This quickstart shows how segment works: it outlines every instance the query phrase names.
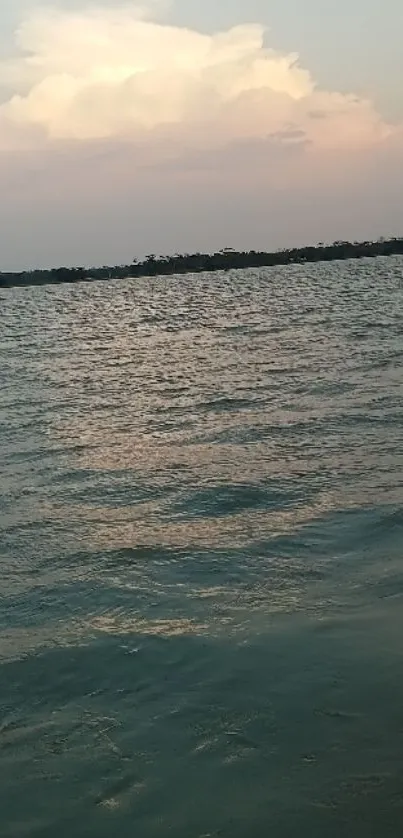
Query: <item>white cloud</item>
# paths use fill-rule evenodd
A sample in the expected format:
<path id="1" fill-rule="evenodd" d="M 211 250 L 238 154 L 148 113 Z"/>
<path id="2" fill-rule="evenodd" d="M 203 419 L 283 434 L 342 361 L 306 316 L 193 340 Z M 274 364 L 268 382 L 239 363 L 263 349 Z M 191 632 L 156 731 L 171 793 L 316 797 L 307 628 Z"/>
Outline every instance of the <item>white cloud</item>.
<path id="1" fill-rule="evenodd" d="M 267 36 L 260 25 L 244 25 L 210 36 L 164 23 L 127 2 L 101 0 L 103 8 L 77 9 L 86 0 L 71 0 L 70 12 L 48 8 L 31 10 L 36 0 L 29 0 L 31 7 L 15 35 L 14 57 L 0 64 L 0 172 L 2 248 L 2 267 L 125 261 L 140 253 L 215 248 L 223 246 L 268 248 L 314 240 L 399 233 L 402 188 L 403 128 L 386 124 L 371 102 L 321 89 L 295 55 L 285 55 L 266 47 Z M 152 0 L 154 12 L 166 0 Z"/>
<path id="2" fill-rule="evenodd" d="M 309 72 L 300 67 L 296 54 L 285 55 L 264 46 L 264 29 L 258 25 L 243 25 L 211 36 L 147 19 L 143 10 L 130 3 L 104 9 L 91 7 L 83 11 L 65 11 L 47 8 L 31 12 L 16 33 L 17 55 L 13 61 L 0 67 L 0 74 L 14 90 L 0 109 L 1 146 L 50 141 L 120 139 L 159 143 L 161 149 L 171 146 L 201 149 L 223 147 L 229 142 L 258 139 L 296 129 L 303 132 L 308 142 L 318 148 L 358 148 L 379 143 L 393 131 L 382 120 L 371 103 L 349 96 L 318 90 Z"/>

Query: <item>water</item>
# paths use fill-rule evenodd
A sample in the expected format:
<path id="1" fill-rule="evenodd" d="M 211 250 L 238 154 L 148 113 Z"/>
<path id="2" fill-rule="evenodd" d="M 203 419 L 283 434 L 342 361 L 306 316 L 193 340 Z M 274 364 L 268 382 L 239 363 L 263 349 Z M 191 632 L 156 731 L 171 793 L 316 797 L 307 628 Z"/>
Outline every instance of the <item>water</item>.
<path id="1" fill-rule="evenodd" d="M 403 259 L 393 258 L 260 271 L 1 291 L 0 384 L 1 561 L 0 618 L 0 830 L 1 838 L 105 838 L 110 835 L 178 838 L 296 836 L 401 836 L 403 827 L 403 554 Z"/>

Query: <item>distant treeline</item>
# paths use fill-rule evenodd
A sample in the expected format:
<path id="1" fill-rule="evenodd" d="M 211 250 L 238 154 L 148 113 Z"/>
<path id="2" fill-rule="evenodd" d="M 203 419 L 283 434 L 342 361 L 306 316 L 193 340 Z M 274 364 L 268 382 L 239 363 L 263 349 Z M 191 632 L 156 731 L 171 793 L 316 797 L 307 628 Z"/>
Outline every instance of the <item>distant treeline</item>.
<path id="1" fill-rule="evenodd" d="M 212 254 L 195 253 L 191 254 L 177 254 L 173 256 L 158 256 L 150 253 L 143 261 L 134 260 L 130 265 L 92 268 L 79 267 L 73 268 L 63 267 L 46 270 L 36 270 L 13 273 L 0 272 L 0 287 L 47 284 L 68 283 L 90 280 L 110 280 L 131 277 L 139 277 L 194 273 L 206 271 L 225 271 L 239 269 L 268 267 L 284 265 L 396 255 L 403 255 L 403 238 L 394 237 L 375 241 L 354 242 L 342 241 L 298 248 L 286 249 L 270 253 L 257 251 L 240 252 L 227 248 Z"/>

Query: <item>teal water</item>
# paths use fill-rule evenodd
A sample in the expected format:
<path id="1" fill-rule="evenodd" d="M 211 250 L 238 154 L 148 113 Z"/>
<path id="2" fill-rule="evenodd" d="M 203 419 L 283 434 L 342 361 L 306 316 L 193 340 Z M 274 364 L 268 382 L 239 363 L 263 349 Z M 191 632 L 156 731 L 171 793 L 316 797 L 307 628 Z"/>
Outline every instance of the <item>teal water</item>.
<path id="1" fill-rule="evenodd" d="M 257 838 L 401 836 L 403 827 L 403 259 L 394 258 L 236 273 L 0 291 L 0 517 L 0 835 L 4 838 L 104 838 L 111 836 L 150 838 Z"/>

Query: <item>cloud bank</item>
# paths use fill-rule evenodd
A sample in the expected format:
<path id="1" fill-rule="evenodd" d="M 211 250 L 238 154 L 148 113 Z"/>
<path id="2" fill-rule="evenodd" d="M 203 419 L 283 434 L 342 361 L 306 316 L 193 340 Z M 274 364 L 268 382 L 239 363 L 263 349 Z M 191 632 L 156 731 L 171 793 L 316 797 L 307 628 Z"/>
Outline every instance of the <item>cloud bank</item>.
<path id="1" fill-rule="evenodd" d="M 169 130 L 170 136 L 194 145 L 270 135 L 298 127 L 318 147 L 353 147 L 381 142 L 390 132 L 371 104 L 354 97 L 318 90 L 309 72 L 299 66 L 297 54 L 285 55 L 264 46 L 265 31 L 261 25 L 246 25 L 209 35 L 144 19 L 145 11 L 131 5 L 104 9 L 90 8 L 81 12 L 45 9 L 32 12 L 15 33 L 17 53 L 13 61 L 0 68 L 3 78 L 16 88 L 0 110 L 4 144 L 10 136 L 31 130 L 31 136 L 45 140 L 92 140 L 121 137 L 147 140 L 149 133 Z"/>
<path id="2" fill-rule="evenodd" d="M 15 33 L 14 56 L 0 63 L 3 97 L 0 107 L 0 173 L 3 195 L 21 218 L 28 216 L 33 204 L 50 220 L 62 197 L 67 214 L 72 206 L 86 215 L 99 212 L 99 202 L 120 201 L 128 212 L 126 197 L 134 189 L 139 200 L 163 204 L 171 219 L 179 212 L 174 196 L 189 210 L 194 190 L 213 212 L 218 198 L 230 207 L 234 201 L 247 205 L 253 192 L 263 219 L 267 190 L 288 192 L 288 200 L 306 204 L 304 196 L 311 196 L 313 228 L 316 218 L 319 239 L 325 237 L 319 207 L 321 198 L 339 194 L 341 186 L 354 183 L 357 192 L 371 177 L 374 184 L 381 160 L 401 160 L 402 128 L 388 124 L 369 100 L 321 89 L 295 54 L 284 54 L 266 45 L 271 35 L 260 24 L 247 24 L 209 35 L 161 22 L 149 11 L 129 3 L 67 11 L 49 7 L 30 10 Z M 248 240 L 237 241 L 237 224 L 230 244 L 248 247 Z M 290 230 L 289 241 L 299 241 L 298 230 Z M 260 242 L 261 246 L 276 245 L 275 241 Z M 43 261 L 40 247 L 36 261 Z"/>

